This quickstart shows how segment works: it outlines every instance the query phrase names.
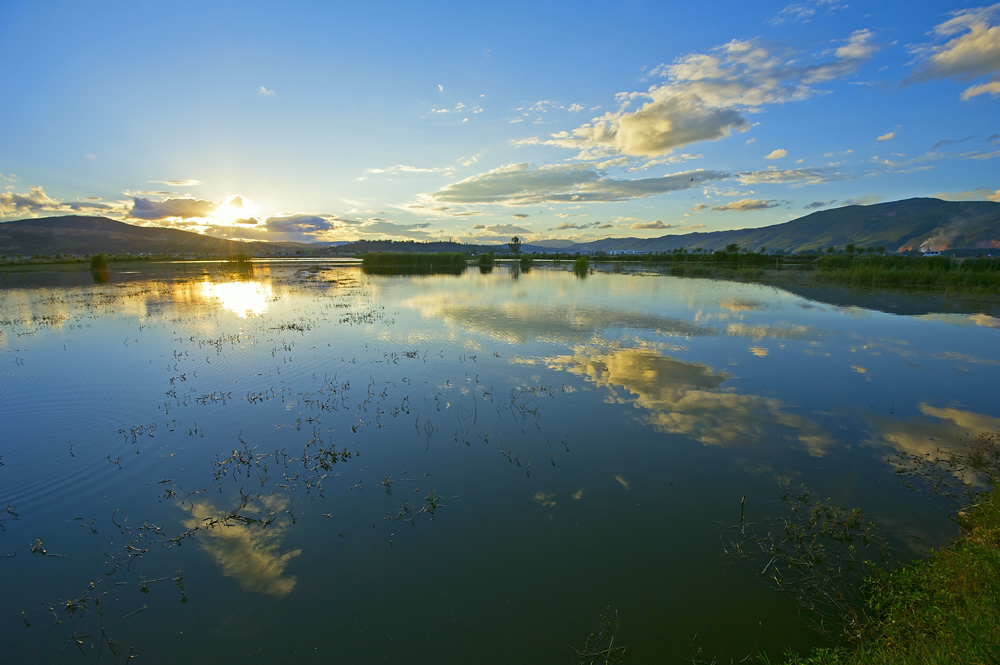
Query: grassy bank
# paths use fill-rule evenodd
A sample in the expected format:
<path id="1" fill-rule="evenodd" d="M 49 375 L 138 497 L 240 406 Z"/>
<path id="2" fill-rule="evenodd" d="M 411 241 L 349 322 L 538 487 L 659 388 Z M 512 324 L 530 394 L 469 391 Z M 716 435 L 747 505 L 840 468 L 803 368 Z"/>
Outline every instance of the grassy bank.
<path id="1" fill-rule="evenodd" d="M 994 293 L 1000 290 L 1000 261 L 988 258 L 913 257 L 897 256 L 831 256 L 819 258 L 816 265 L 816 274 L 818 279 L 839 284 L 866 287 L 931 290 L 967 293 Z"/>
<path id="2" fill-rule="evenodd" d="M 818 650 L 806 657 L 790 656 L 786 662 L 792 665 L 895 665 L 995 664 L 1000 663 L 1000 490 L 994 488 L 981 502 L 958 515 L 964 532 L 950 547 L 935 553 L 931 558 L 907 565 L 879 575 L 870 583 L 865 608 L 867 619 L 863 638 L 852 648 Z"/>

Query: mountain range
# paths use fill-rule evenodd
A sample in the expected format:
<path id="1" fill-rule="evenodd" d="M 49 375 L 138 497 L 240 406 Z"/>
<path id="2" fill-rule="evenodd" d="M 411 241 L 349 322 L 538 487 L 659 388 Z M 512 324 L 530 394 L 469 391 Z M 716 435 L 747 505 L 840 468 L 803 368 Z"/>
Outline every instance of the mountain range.
<path id="1" fill-rule="evenodd" d="M 748 250 L 786 252 L 812 251 L 852 244 L 859 248 L 880 246 L 889 252 L 1000 248 L 1000 203 L 988 201 L 947 201 L 930 198 L 914 198 L 900 201 L 868 205 L 853 205 L 816 212 L 781 224 L 749 229 L 669 235 L 653 238 L 610 238 L 584 243 L 555 240 L 521 244 L 524 252 L 567 252 L 624 251 L 642 253 L 700 248 L 711 251 L 735 244 Z M 0 223 L 0 255 L 128 253 L 227 255 L 243 252 L 254 254 L 341 253 L 372 251 L 488 251 L 497 247 L 451 243 L 432 243 L 377 241 L 360 241 L 346 244 L 245 241 L 228 240 L 175 229 L 140 227 L 104 217 L 70 216 L 18 220 Z"/>

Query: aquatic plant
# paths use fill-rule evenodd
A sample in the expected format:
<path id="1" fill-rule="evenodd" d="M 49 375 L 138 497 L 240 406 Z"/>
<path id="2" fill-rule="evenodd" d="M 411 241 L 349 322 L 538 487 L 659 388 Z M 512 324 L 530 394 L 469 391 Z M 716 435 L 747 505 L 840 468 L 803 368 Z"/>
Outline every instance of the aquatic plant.
<path id="1" fill-rule="evenodd" d="M 575 274 L 580 277 L 584 277 L 589 273 L 590 261 L 589 257 L 581 256 L 575 259 L 572 269 Z"/>
<path id="2" fill-rule="evenodd" d="M 109 259 L 108 255 L 104 253 L 101 253 L 90 256 L 90 269 L 93 271 L 105 271 L 108 269 Z"/>
<path id="3" fill-rule="evenodd" d="M 467 266 L 467 258 L 465 254 L 459 253 L 417 253 L 395 252 L 379 252 L 366 254 L 362 258 L 362 269 L 367 274 L 392 275 L 421 274 L 461 274 Z"/>

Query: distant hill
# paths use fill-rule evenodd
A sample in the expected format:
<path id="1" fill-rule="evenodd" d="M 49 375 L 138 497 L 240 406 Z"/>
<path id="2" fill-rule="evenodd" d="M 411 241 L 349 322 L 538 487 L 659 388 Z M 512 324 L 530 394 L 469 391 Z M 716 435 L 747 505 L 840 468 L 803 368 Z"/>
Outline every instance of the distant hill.
<path id="1" fill-rule="evenodd" d="M 841 248 L 850 243 L 858 247 L 881 246 L 890 252 L 955 249 L 1000 248 L 1000 203 L 985 201 L 946 201 L 929 198 L 915 198 L 900 201 L 863 206 L 853 205 L 816 212 L 785 223 L 752 229 L 664 236 L 651 239 L 627 238 L 607 239 L 579 245 L 570 251 L 633 250 L 639 252 L 669 251 L 679 248 L 722 249 L 732 243 L 751 250 L 766 249 L 783 252 L 798 252 L 824 249 L 830 246 Z"/>
<path id="2" fill-rule="evenodd" d="M 882 246 L 889 252 L 955 249 L 1000 249 L 1000 203 L 985 201 L 946 201 L 929 198 L 915 198 L 865 206 L 853 205 L 816 212 L 785 223 L 758 228 L 644 238 L 611 238 L 580 244 L 549 239 L 521 245 L 524 252 L 584 252 L 626 250 L 640 253 L 670 251 L 678 248 L 716 250 L 734 243 L 749 250 L 801 252 L 853 244 L 859 248 Z M 379 251 L 456 252 L 506 251 L 506 245 L 474 245 L 446 242 L 357 241 L 336 246 L 326 243 L 297 243 L 239 242 L 173 229 L 141 227 L 101 217 L 63 216 L 0 223 L 0 254 L 29 256 L 40 254 L 148 253 L 226 255 L 242 252 L 261 254 L 303 251 L 310 253 L 361 253 Z"/>
<path id="3" fill-rule="evenodd" d="M 242 242 L 212 237 L 182 230 L 137 226 L 106 218 L 73 215 L 69 216 L 30 219 L 0 223 L 0 254 L 11 256 L 21 254 L 25 256 L 63 254 L 87 255 L 99 253 L 158 254 L 187 254 L 224 256 L 244 252 L 255 254 L 309 248 L 309 244 L 289 243 Z"/>

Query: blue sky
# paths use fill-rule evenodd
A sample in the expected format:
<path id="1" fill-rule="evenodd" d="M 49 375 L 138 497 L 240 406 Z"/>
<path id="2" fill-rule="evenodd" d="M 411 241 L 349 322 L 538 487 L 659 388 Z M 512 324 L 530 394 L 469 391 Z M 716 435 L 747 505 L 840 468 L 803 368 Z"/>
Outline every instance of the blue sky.
<path id="1" fill-rule="evenodd" d="M 7 80 L 0 102 L 0 221 L 63 214 L 99 214 L 137 224 L 183 228 L 231 238 L 320 241 L 386 238 L 478 242 L 559 238 L 641 237 L 764 226 L 840 205 L 889 201 L 918 196 L 1000 201 L 1000 4 L 953 2 L 887 2 L 848 4 L 834 0 L 787 2 L 426 2 L 319 3 L 2 0 L 0 4 L 0 61 Z"/>

